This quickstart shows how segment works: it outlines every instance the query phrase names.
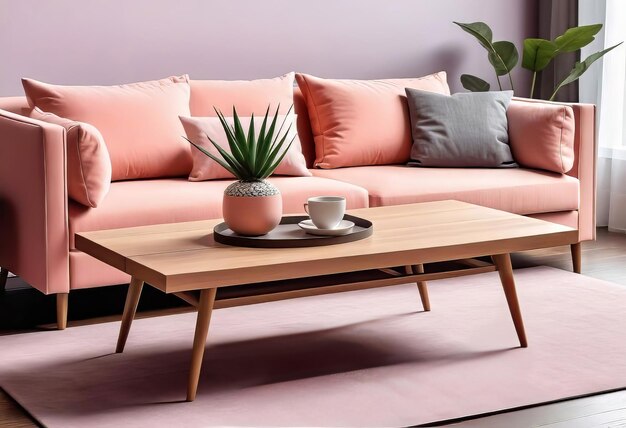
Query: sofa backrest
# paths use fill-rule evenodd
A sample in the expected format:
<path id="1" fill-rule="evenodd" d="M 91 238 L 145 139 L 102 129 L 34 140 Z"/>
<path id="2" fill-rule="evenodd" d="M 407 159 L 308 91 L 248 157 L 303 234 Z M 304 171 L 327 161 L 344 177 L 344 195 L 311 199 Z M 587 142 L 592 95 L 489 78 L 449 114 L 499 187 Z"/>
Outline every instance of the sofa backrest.
<path id="1" fill-rule="evenodd" d="M 298 119 L 297 124 L 299 137 L 302 145 L 302 150 L 309 168 L 313 168 L 313 163 L 315 159 L 315 147 L 307 107 L 299 87 L 294 87 L 294 105 L 295 111 L 298 115 Z M 574 104 L 572 106 L 574 110 L 575 118 L 577 124 L 576 129 L 575 145 L 574 149 L 575 153 L 575 159 L 574 168 L 567 174 L 578 178 L 579 170 L 578 164 L 581 156 L 581 151 L 580 142 L 583 137 L 593 141 L 593 135 L 581 135 L 582 128 L 594 130 L 593 126 L 581 126 L 583 121 L 593 122 L 593 106 L 589 105 Z M 13 97 L 0 97 L 0 110 L 3 110 L 22 115 L 28 115 L 30 109 L 28 105 L 26 97 L 20 96 Z M 524 99 L 525 101 L 538 102 L 546 102 L 541 100 L 530 100 Z M 593 146 L 590 150 L 594 151 Z"/>
<path id="2" fill-rule="evenodd" d="M 315 152 L 314 141 L 309 120 L 306 104 L 299 88 L 295 86 L 294 91 L 294 108 L 298 118 L 297 124 L 299 137 L 302 145 L 302 149 L 309 168 L 312 168 L 315 157 Z M 30 109 L 26 97 L 22 96 L 16 96 L 14 97 L 0 97 L 0 110 L 3 110 L 22 115 L 29 115 Z"/>
<path id="3" fill-rule="evenodd" d="M 0 109 L 3 110 L 22 115 L 27 115 L 30 110 L 26 97 L 22 96 L 16 96 L 14 97 L 0 97 Z"/>

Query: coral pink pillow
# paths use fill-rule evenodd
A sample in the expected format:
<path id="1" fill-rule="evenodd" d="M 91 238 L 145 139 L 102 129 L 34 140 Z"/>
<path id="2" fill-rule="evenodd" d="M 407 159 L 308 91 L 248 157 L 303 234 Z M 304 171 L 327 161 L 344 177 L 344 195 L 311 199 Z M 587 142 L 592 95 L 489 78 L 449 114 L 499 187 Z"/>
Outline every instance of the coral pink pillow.
<path id="1" fill-rule="evenodd" d="M 190 88 L 187 75 L 153 81 L 114 86 L 62 86 L 48 84 L 25 78 L 22 82 L 30 105 L 66 118 L 91 124 L 102 133 L 110 155 L 112 166 L 112 180 L 118 180 L 189 175 L 192 166 L 191 153 L 187 143 L 179 137 L 184 131 L 177 116 L 190 114 L 189 108 Z"/>
<path id="2" fill-rule="evenodd" d="M 35 108 L 29 113 L 32 118 L 61 126 L 66 129 L 67 171 L 67 187 L 69 197 L 81 204 L 90 207 L 97 207 L 109 191 L 112 173 L 111 163 L 108 151 L 101 133 L 92 125 L 62 118 L 51 113 L 47 113 Z"/>
<path id="3" fill-rule="evenodd" d="M 405 92 L 406 87 L 450 95 L 444 71 L 421 78 L 376 80 L 335 80 L 319 78 L 304 74 L 297 74 L 296 79 L 305 99 L 314 136 L 316 156 L 315 165 L 320 168 L 332 168 L 363 165 L 396 164 L 408 162 L 412 143 L 410 121 Z"/>
<path id="4" fill-rule="evenodd" d="M 276 78 L 245 81 L 203 80 L 194 80 L 190 81 L 191 89 L 190 111 L 192 116 L 216 116 L 214 107 L 220 110 L 227 116 L 231 115 L 232 107 L 236 105 L 238 116 L 263 116 L 267 110 L 268 104 L 272 106 L 269 111 L 274 112 L 280 103 L 279 114 L 286 114 L 293 103 L 294 72 Z"/>
<path id="5" fill-rule="evenodd" d="M 566 105 L 554 103 L 530 101 L 521 99 L 513 99 L 507 111 L 509 139 L 509 144 L 515 161 L 522 166 L 537 169 L 541 169 L 561 173 L 566 173 L 571 170 L 574 164 L 574 142 L 575 122 L 572 108 Z"/>
<path id="6" fill-rule="evenodd" d="M 220 157 L 218 152 L 209 140 L 207 135 L 211 137 L 215 142 L 230 153 L 226 136 L 220 121 L 217 117 L 181 117 L 180 118 L 188 138 L 196 144 L 206 149 L 211 153 Z M 301 150 L 301 145 L 297 135 L 295 115 L 289 115 L 279 136 L 281 138 L 288 132 L 285 145 L 295 137 L 287 153 L 275 171 L 275 175 L 302 176 L 312 176 L 311 172 L 307 169 L 306 162 Z M 199 181 L 217 179 L 233 178 L 231 173 L 195 148 L 192 148 L 193 168 L 189 177 L 189 181 Z M 246 132 L 251 122 L 251 117 L 239 117 L 243 127 Z M 255 117 L 254 122 L 258 135 L 264 117 Z M 277 129 L 280 125 L 285 116 L 279 115 L 277 119 Z M 233 118 L 226 118 L 232 126 Z M 290 122 L 294 124 L 288 129 Z"/>

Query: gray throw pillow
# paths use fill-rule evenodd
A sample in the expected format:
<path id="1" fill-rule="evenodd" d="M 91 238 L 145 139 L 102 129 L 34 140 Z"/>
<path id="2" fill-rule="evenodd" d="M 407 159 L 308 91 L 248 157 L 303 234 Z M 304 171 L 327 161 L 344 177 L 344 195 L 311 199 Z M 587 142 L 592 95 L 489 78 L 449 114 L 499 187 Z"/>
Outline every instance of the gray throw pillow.
<path id="1" fill-rule="evenodd" d="M 469 93 L 459 93 L 449 96 L 409 88 L 405 88 L 410 114 L 413 142 L 411 153 L 411 165 L 431 167 L 516 167 L 508 142 L 508 132 L 506 111 L 513 95 L 513 91 Z"/>

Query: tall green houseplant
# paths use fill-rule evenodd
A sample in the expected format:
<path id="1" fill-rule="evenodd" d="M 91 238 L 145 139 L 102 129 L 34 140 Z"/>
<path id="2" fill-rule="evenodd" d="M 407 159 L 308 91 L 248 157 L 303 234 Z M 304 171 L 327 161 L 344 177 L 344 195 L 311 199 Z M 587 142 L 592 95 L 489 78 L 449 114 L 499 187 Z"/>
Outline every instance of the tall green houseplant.
<path id="1" fill-rule="evenodd" d="M 523 44 L 522 67 L 532 72 L 532 82 L 529 97 L 534 99 L 535 85 L 538 74 L 543 70 L 558 56 L 565 53 L 576 52 L 593 41 L 598 32 L 602 29 L 602 24 L 595 24 L 570 28 L 553 40 L 549 40 L 538 38 L 526 38 Z M 493 33 L 490 27 L 484 22 L 465 23 L 454 22 L 459 27 L 476 38 L 480 45 L 487 50 L 489 61 L 495 72 L 499 89 L 502 90 L 501 76 L 508 76 L 510 89 L 514 90 L 513 78 L 511 72 L 519 63 L 519 52 L 513 43 L 508 41 L 493 41 Z M 555 87 L 549 99 L 553 100 L 560 89 L 566 85 L 575 81 L 583 75 L 594 62 L 622 43 L 620 43 L 591 55 L 582 61 L 577 61 L 572 69 Z M 481 78 L 468 74 L 462 74 L 461 83 L 465 89 L 476 92 L 490 91 L 490 84 Z"/>

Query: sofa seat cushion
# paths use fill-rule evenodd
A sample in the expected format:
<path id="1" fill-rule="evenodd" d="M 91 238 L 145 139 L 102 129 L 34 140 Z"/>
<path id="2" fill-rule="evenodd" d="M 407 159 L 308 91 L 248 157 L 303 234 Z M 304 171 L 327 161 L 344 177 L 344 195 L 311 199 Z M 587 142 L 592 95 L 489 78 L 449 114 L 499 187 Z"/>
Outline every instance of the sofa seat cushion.
<path id="1" fill-rule="evenodd" d="M 108 194 L 97 208 L 88 208 L 70 200 L 69 208 L 70 248 L 74 248 L 74 233 L 78 232 L 156 224 L 212 219 L 222 217 L 221 211 L 223 191 L 233 181 L 229 180 L 220 180 L 197 182 L 190 182 L 185 178 L 125 181 L 112 183 Z M 303 206 L 309 197 L 320 195 L 341 195 L 347 197 L 347 208 L 362 208 L 368 206 L 368 195 L 366 189 L 344 182 L 318 177 L 274 177 L 269 180 L 280 189 L 283 199 L 283 209 L 285 213 L 304 213 Z"/>
<path id="2" fill-rule="evenodd" d="M 524 215 L 537 213 L 578 210 L 579 181 L 574 177 L 542 171 L 518 168 L 512 169 L 495 169 L 415 168 L 403 166 L 370 166 L 328 170 L 313 170 L 314 175 L 339 180 L 360 186 L 368 190 L 370 206 L 383 206 L 449 199 L 453 199 Z"/>

